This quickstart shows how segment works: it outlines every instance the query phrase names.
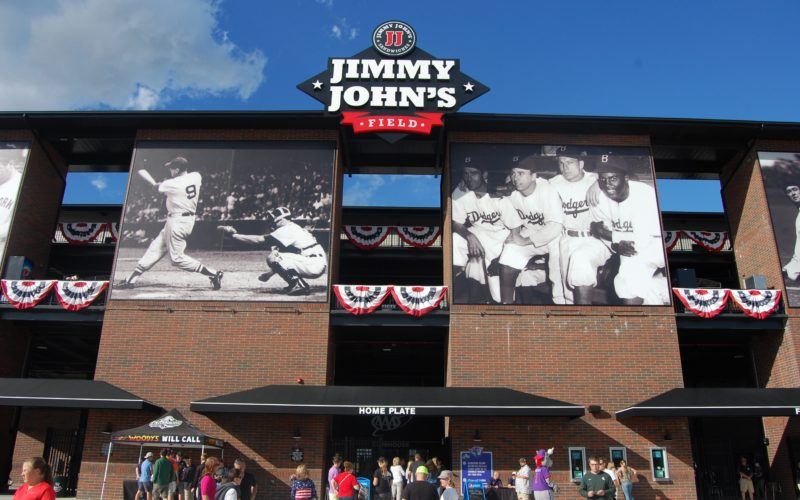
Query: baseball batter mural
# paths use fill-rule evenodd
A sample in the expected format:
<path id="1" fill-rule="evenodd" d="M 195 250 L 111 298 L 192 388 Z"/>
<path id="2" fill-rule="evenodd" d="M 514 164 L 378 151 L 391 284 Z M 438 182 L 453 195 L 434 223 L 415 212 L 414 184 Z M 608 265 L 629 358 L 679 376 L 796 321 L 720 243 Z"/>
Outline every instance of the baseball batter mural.
<path id="1" fill-rule="evenodd" d="M 758 156 L 763 179 L 783 276 L 787 300 L 790 307 L 800 307 L 800 153 L 782 152 L 759 152 Z"/>
<path id="2" fill-rule="evenodd" d="M 137 144 L 125 205 L 112 286 L 112 299 L 237 300 L 252 301 L 325 301 L 327 294 L 334 152 L 334 144 L 314 141 L 272 141 L 244 143 L 212 142 L 208 143 L 142 142 Z"/>
<path id="3" fill-rule="evenodd" d="M 670 300 L 660 219 L 649 150 L 643 148 L 606 148 L 594 146 L 483 144 L 454 144 L 451 151 L 453 254 L 453 299 L 455 303 L 668 305 Z"/>
<path id="4" fill-rule="evenodd" d="M 0 271 L 5 264 L 5 251 L 6 243 L 17 201 L 23 173 L 28 155 L 29 149 L 28 143 L 1 143 L 0 148 Z"/>

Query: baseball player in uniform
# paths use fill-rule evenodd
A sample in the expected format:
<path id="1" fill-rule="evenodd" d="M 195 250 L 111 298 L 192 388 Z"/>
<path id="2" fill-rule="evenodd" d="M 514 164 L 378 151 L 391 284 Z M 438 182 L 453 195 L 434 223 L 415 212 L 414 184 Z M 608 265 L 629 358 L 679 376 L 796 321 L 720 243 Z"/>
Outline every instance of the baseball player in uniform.
<path id="1" fill-rule="evenodd" d="M 789 279 L 796 280 L 800 277 L 800 213 L 798 213 L 795 222 L 795 242 L 793 255 L 791 259 L 782 269 Z M 785 192 L 787 196 L 794 204 L 797 209 L 800 210 L 800 186 L 796 185 L 789 185 L 785 187 Z"/>
<path id="2" fill-rule="evenodd" d="M 597 168 L 598 182 L 601 193 L 597 205 L 590 210 L 594 220 L 589 227 L 592 235 L 610 245 L 611 249 L 620 255 L 620 266 L 614 281 L 615 294 L 627 305 L 663 305 L 669 303 L 667 279 L 661 272 L 665 265 L 663 243 L 656 193 L 653 188 L 642 182 L 631 180 L 623 158 L 618 155 L 602 155 Z"/>
<path id="3" fill-rule="evenodd" d="M 550 179 L 550 185 L 558 192 L 563 218 L 563 234 L 559 242 L 560 265 L 564 294 L 566 303 L 585 304 L 593 304 L 593 291 L 597 284 L 598 268 L 606 263 L 611 256 L 611 252 L 607 245 L 593 237 L 590 232 L 590 225 L 593 221 L 587 196 L 588 191 L 597 181 L 597 174 L 585 170 L 586 153 L 581 147 L 565 146 L 544 146 L 544 155 L 554 156 L 558 159 L 559 174 Z"/>
<path id="4" fill-rule="evenodd" d="M 119 289 L 127 289 L 134 288 L 137 281 L 142 274 L 153 267 L 162 258 L 168 253 L 172 265 L 185 271 L 199 273 L 208 277 L 214 290 L 220 290 L 223 273 L 206 266 L 186 254 L 186 241 L 193 231 L 197 206 L 203 177 L 197 172 L 189 172 L 187 159 L 179 156 L 163 164 L 170 171 L 170 178 L 158 183 L 146 170 L 141 169 L 137 171 L 141 178 L 150 184 L 160 193 L 166 197 L 167 220 L 164 227 L 158 235 L 150 244 L 144 255 L 140 258 L 134 271 L 124 282 L 115 286 Z"/>
<path id="5" fill-rule="evenodd" d="M 559 195 L 546 180 L 538 178 L 535 172 L 535 156 L 530 156 L 512 166 L 510 173 L 511 181 L 515 189 L 505 200 L 509 207 L 501 211 L 503 223 L 511 230 L 499 259 L 500 269 L 500 288 L 502 304 L 514 303 L 515 290 L 520 273 L 528 266 L 530 260 L 536 256 L 548 255 L 548 277 L 552 284 L 552 296 L 555 304 L 565 304 L 558 255 L 558 240 L 562 232 L 562 213 Z"/>
<path id="6" fill-rule="evenodd" d="M 267 235 L 249 235 L 239 234 L 237 230 L 230 226 L 221 226 L 217 228 L 239 241 L 255 244 L 266 244 L 272 249 L 265 260 L 269 269 L 258 277 L 260 281 L 267 282 L 276 274 L 289 284 L 282 292 L 292 296 L 307 295 L 312 291 L 304 278 L 316 278 L 324 274 L 327 268 L 327 258 L 323 248 L 311 233 L 292 221 L 290 211 L 285 207 L 279 207 L 269 211 L 268 221 L 275 229 Z"/>
<path id="7" fill-rule="evenodd" d="M 499 276 L 489 276 L 488 269 L 492 262 L 500 256 L 504 243 L 510 232 L 501 220 L 502 199 L 489 194 L 488 178 L 489 173 L 485 166 L 472 161 L 471 157 L 466 157 L 462 178 L 466 192 L 452 199 L 453 243 L 453 276 L 457 278 L 462 272 L 467 278 L 484 285 L 488 284 L 490 295 L 495 302 L 501 302 Z"/>
<path id="8" fill-rule="evenodd" d="M 2 256 L 10 227 L 14 209 L 21 181 L 21 174 L 15 166 L 12 160 L 0 165 L 0 262 L 2 262 Z"/>

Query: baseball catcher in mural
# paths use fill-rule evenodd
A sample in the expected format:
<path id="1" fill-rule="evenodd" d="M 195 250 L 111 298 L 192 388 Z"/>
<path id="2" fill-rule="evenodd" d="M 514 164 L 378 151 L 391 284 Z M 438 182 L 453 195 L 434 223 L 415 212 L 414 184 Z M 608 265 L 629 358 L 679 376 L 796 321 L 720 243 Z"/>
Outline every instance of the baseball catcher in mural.
<path id="1" fill-rule="evenodd" d="M 252 244 L 265 244 L 271 249 L 266 257 L 267 270 L 259 276 L 259 280 L 266 283 L 276 274 L 289 284 L 282 292 L 293 296 L 308 295 L 311 289 L 305 278 L 318 278 L 325 273 L 327 266 L 327 258 L 323 248 L 311 233 L 290 220 L 290 211 L 285 207 L 279 207 L 268 211 L 268 223 L 271 230 L 268 234 L 260 235 L 239 234 L 234 227 L 227 225 L 219 225 L 217 229 L 239 241 Z"/>

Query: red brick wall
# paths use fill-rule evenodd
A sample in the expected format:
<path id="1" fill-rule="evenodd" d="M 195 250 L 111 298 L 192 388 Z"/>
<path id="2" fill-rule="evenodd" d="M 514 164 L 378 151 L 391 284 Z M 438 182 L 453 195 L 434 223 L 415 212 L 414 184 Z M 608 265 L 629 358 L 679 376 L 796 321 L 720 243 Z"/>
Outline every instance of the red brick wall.
<path id="1" fill-rule="evenodd" d="M 29 343 L 30 332 L 22 325 L 5 321 L 0 324 L 0 377 L 18 378 L 22 376 L 23 367 Z M 0 459 L 0 485 L 5 485 L 9 475 L 19 473 L 12 469 L 12 461 L 17 433 L 14 428 L 15 415 L 19 408 L 13 407 L 0 407 Z"/>
<path id="2" fill-rule="evenodd" d="M 189 402 L 271 384 L 294 384 L 297 377 L 309 385 L 325 385 L 328 378 L 329 307 L 327 303 L 248 303 L 133 301 L 111 301 L 106 309 L 95 377 L 116 385 L 167 409 L 176 407 L 200 430 L 226 441 L 225 457 L 228 462 L 239 456 L 245 459 L 266 495 L 258 498 L 287 498 L 288 478 L 297 466 L 288 459 L 295 441 L 291 436 L 294 428 L 299 427 L 303 436 L 297 443 L 306 453 L 305 460 L 315 480 L 320 480 L 325 463 L 322 454 L 328 427 L 326 417 L 221 414 L 203 415 L 189 411 Z M 110 421 L 116 430 L 138 426 L 154 418 L 147 412 L 91 411 L 88 424 L 86 448 L 79 485 L 79 498 L 98 498 L 105 459 L 101 452 L 102 443 L 108 438 L 101 432 Z M 138 139 L 181 140 L 336 140 L 335 131 L 202 130 L 176 131 L 141 130 Z M 132 479 L 139 448 L 119 449 L 113 455 L 106 489 L 117 496 L 123 478 Z M 339 203 L 340 187 L 336 184 L 334 206 Z"/>
<path id="3" fill-rule="evenodd" d="M 743 282 L 744 277 L 756 274 L 767 276 L 767 286 L 785 290 L 766 194 L 757 155 L 757 151 L 800 151 L 800 142 L 778 141 L 759 141 L 741 162 L 729 165 L 723 173 L 723 197 L 730 225 L 736 264 Z M 760 334 L 753 342 L 757 360 L 759 382 L 765 387 L 800 387 L 800 310 L 787 308 L 788 320 L 784 331 Z M 780 480 L 784 492 L 795 490 L 792 478 L 792 465 L 789 460 L 787 438 L 800 436 L 800 427 L 786 418 L 763 418 L 764 432 L 770 443 L 768 450 L 773 479 Z"/>
<path id="4" fill-rule="evenodd" d="M 688 424 L 687 419 L 654 419 L 634 418 L 617 421 L 614 412 L 683 384 L 676 324 L 672 307 L 502 306 L 451 305 L 448 362 L 448 385 L 506 387 L 584 406 L 601 405 L 603 412 L 597 416 L 589 415 L 576 420 L 535 418 L 522 419 L 450 418 L 454 463 L 458 463 L 458 453 L 471 447 L 475 428 L 480 428 L 484 443 L 500 443 L 494 458 L 501 460 L 499 468 L 516 469 L 519 456 L 529 456 L 538 448 L 556 446 L 556 477 L 563 486 L 567 483 L 567 446 L 586 446 L 588 454 L 608 455 L 608 447 L 625 443 L 632 466 L 645 473 L 636 490 L 636 498 L 696 498 Z M 638 136 L 560 136 L 544 134 L 459 134 L 450 134 L 451 142 L 475 142 L 649 146 L 649 138 Z M 671 482 L 655 484 L 649 472 L 649 450 L 650 446 L 667 446 Z M 448 199 L 445 216 L 444 271 L 447 282 L 451 285 L 450 208 Z M 662 439 L 668 429 L 672 441 Z"/>

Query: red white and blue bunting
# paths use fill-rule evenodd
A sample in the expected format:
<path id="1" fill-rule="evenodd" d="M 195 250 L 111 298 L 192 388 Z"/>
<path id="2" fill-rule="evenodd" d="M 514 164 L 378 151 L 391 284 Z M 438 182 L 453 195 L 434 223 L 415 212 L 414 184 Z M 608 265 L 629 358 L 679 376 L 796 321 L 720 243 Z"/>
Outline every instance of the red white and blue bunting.
<path id="1" fill-rule="evenodd" d="M 391 227 L 387 226 L 346 226 L 342 227 L 349 240 L 357 247 L 364 250 L 376 248 L 384 241 L 391 231 Z"/>
<path id="2" fill-rule="evenodd" d="M 67 281 L 45 280 L 4 280 L 0 280 L 0 286 L 7 301 L 14 307 L 21 310 L 32 308 L 39 304 L 51 290 L 55 289 L 55 293 L 62 307 L 69 311 L 79 311 L 91 305 L 102 293 L 108 287 L 108 281 Z"/>
<path id="3" fill-rule="evenodd" d="M 71 244 L 86 244 L 94 241 L 101 232 L 105 229 L 106 224 L 104 223 L 75 222 L 77 223 L 60 223 L 59 225 L 61 232 L 66 240 Z"/>
<path id="4" fill-rule="evenodd" d="M 699 316 L 705 318 L 712 318 L 718 315 L 725 309 L 730 292 L 730 290 L 726 289 L 673 288 L 674 293 L 687 309 Z"/>
<path id="5" fill-rule="evenodd" d="M 399 236 L 405 243 L 418 248 L 423 248 L 431 246 L 441 233 L 440 227 L 436 226 L 429 227 L 407 226 L 397 226 L 395 230 Z"/>
<path id="6" fill-rule="evenodd" d="M 79 311 L 91 305 L 94 301 L 108 286 L 108 281 L 58 281 L 55 286 L 55 292 L 58 299 L 63 308 L 70 311 Z"/>
<path id="7" fill-rule="evenodd" d="M 738 307 L 748 316 L 757 319 L 764 319 L 773 313 L 780 306 L 781 290 L 731 290 L 731 297 Z"/>
<path id="8" fill-rule="evenodd" d="M 724 248 L 728 238 L 728 232 L 722 232 L 696 231 L 684 230 L 684 234 L 697 244 L 708 251 L 719 252 Z"/>
<path id="9" fill-rule="evenodd" d="M 10 304 L 17 309 L 23 310 L 36 306 L 48 294 L 55 284 L 55 280 L 7 280 L 3 279 L 0 283 L 4 295 Z"/>
<path id="10" fill-rule="evenodd" d="M 392 296 L 397 305 L 405 312 L 413 316 L 420 317 L 437 308 L 446 295 L 447 290 L 447 286 L 393 286 L 391 289 Z"/>
<path id="11" fill-rule="evenodd" d="M 116 242 L 117 241 L 119 240 L 119 223 L 117 222 L 111 222 L 113 223 L 108 223 L 107 226 L 111 234 L 112 241 Z"/>
<path id="12" fill-rule="evenodd" d="M 381 305 L 389 294 L 391 289 L 391 285 L 333 285 L 333 290 L 339 302 L 346 310 L 355 315 L 361 315 L 371 313 Z"/>
<path id="13" fill-rule="evenodd" d="M 664 231 L 664 241 L 667 252 L 671 252 L 679 240 L 681 232 L 679 231 Z"/>

